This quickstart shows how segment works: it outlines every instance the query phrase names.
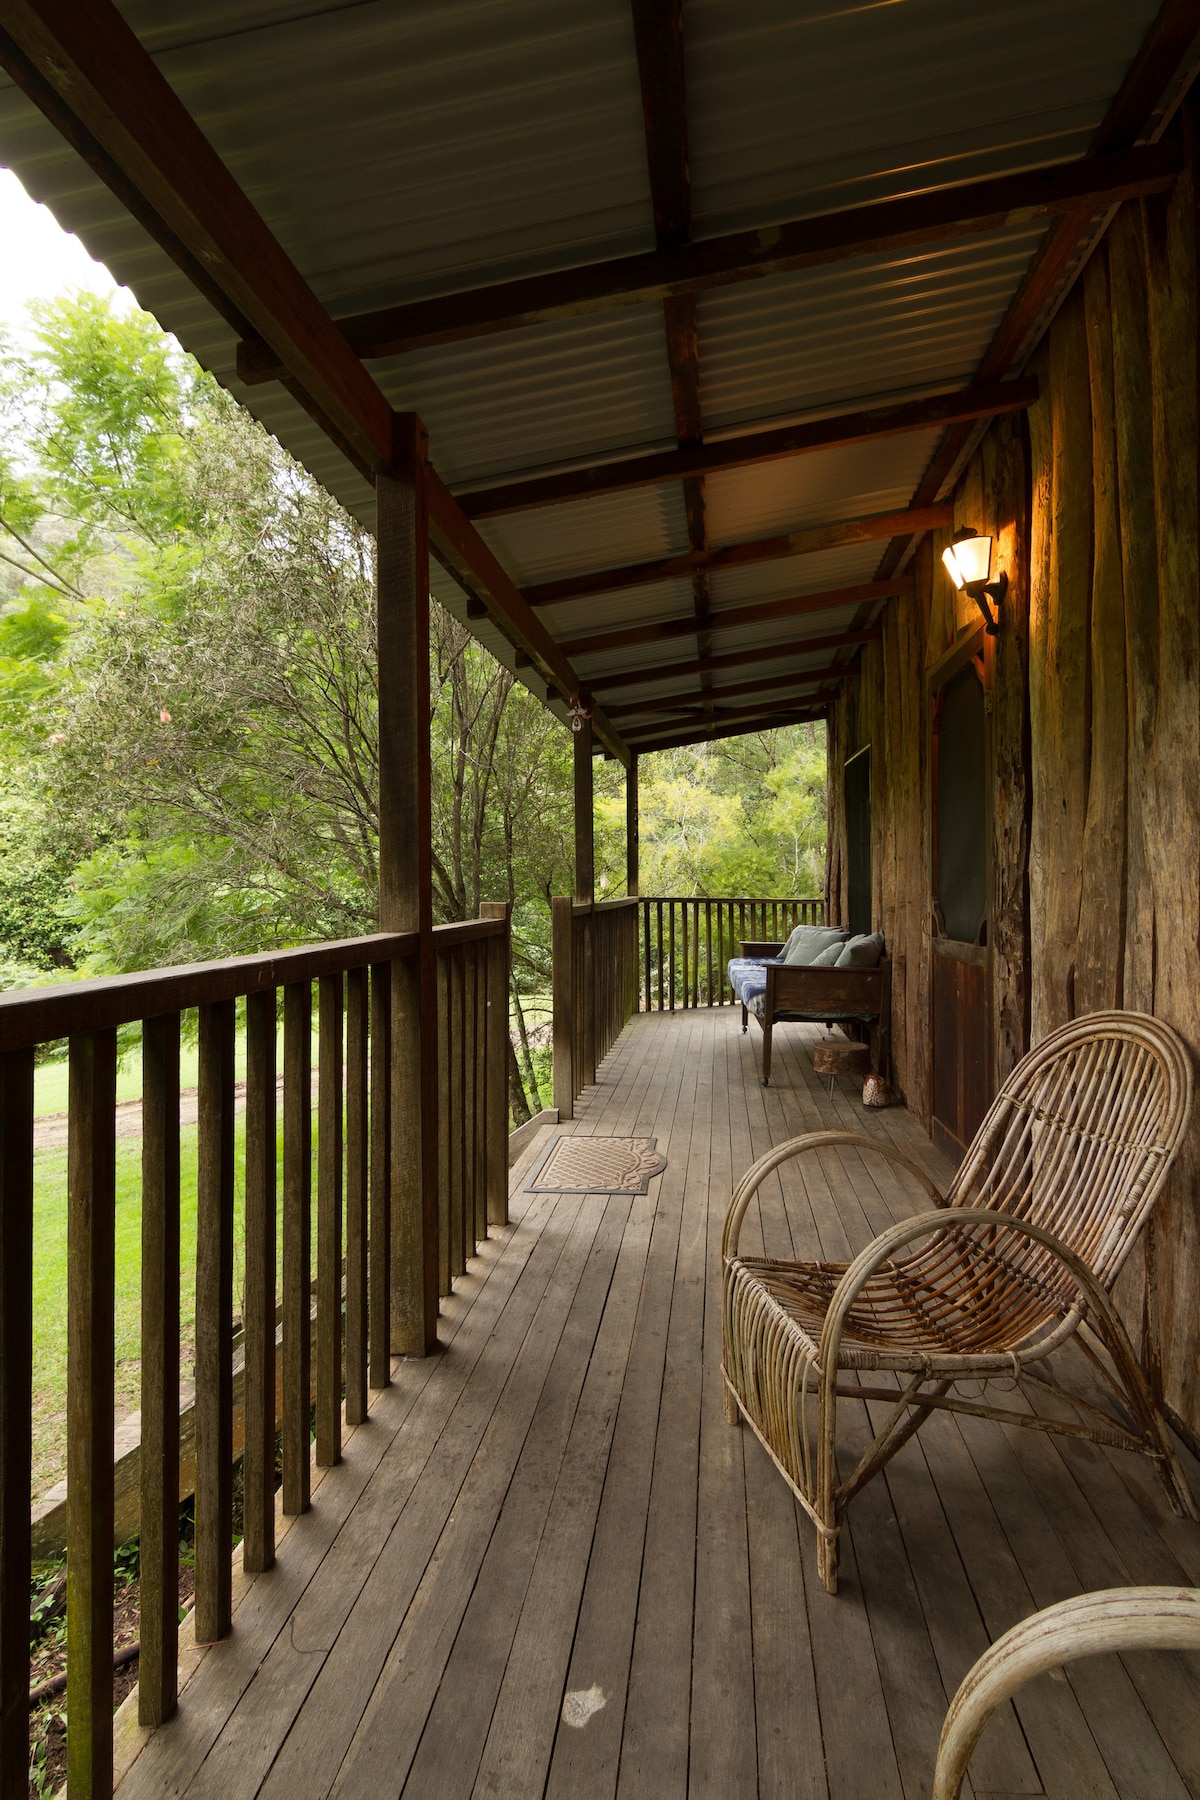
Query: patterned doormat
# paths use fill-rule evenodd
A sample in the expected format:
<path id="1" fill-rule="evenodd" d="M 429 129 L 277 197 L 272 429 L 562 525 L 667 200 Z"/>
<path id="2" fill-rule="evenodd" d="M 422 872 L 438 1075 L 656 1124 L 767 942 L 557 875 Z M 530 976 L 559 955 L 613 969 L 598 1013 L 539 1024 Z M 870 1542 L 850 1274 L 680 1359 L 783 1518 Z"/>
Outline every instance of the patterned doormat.
<path id="1" fill-rule="evenodd" d="M 572 1193 L 646 1193 L 651 1179 L 666 1168 L 666 1158 L 657 1154 L 655 1138 L 641 1138 L 562 1135 L 556 1138 L 526 1184 L 527 1192 Z"/>

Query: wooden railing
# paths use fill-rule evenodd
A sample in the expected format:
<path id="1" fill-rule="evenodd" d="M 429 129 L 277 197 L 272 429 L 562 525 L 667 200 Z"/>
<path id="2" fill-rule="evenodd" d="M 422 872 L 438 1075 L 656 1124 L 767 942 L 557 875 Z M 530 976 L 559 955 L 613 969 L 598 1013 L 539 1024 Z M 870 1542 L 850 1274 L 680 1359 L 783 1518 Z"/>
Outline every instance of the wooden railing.
<path id="1" fill-rule="evenodd" d="M 638 1006 L 638 901 L 631 898 L 586 905 L 556 898 L 552 902 L 554 1100 L 560 1118 L 572 1118 L 575 1098 L 595 1080 L 598 1066 Z"/>
<path id="2" fill-rule="evenodd" d="M 743 940 L 784 941 L 797 923 L 824 923 L 824 902 L 820 898 L 680 897 L 642 897 L 640 905 L 640 1010 L 670 1011 L 727 1004 L 735 1000 L 726 975 L 728 961 L 739 954 Z"/>
<path id="3" fill-rule="evenodd" d="M 239 1004 L 245 1019 L 244 1568 L 254 1574 L 274 1562 L 276 1434 L 282 1422 L 283 1512 L 308 1509 L 311 1467 L 339 1460 L 342 1429 L 366 1418 L 369 1391 L 390 1381 L 393 1256 L 391 1233 L 392 1173 L 407 1150 L 392 1134 L 391 969 L 419 952 L 417 934 L 383 934 L 286 952 L 0 995 L 0 1795 L 24 1794 L 28 1778 L 29 1615 L 35 1048 L 50 1040 L 69 1039 L 67 1479 L 68 1786 L 74 1800 L 112 1794 L 115 1112 L 119 1027 L 141 1022 L 143 1074 L 139 1721 L 155 1726 L 174 1713 L 177 1689 L 180 1348 L 180 1013 L 199 1009 L 195 1341 L 195 1639 L 211 1643 L 230 1631 L 233 1494 L 234 1055 Z M 508 907 L 433 932 L 438 998 L 439 1272 L 445 1294 L 490 1224 L 507 1220 Z M 276 1400 L 277 1265 L 277 1008 L 282 988 L 282 1313 L 280 1407 Z M 318 988 L 315 1335 L 312 1302 L 312 983 Z M 315 1451 L 309 1445 L 315 1393 Z"/>

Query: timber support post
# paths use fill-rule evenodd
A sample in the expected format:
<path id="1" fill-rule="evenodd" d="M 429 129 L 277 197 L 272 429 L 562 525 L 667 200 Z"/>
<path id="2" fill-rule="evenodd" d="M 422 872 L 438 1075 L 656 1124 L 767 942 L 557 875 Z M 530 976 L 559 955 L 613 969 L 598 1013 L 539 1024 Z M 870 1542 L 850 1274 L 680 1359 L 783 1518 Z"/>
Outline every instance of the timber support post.
<path id="1" fill-rule="evenodd" d="M 552 917 L 553 1022 L 552 1027 L 553 1059 L 553 1103 L 562 1121 L 573 1119 L 574 1081 L 574 994 L 575 990 L 573 901 L 567 897 L 556 897 L 551 900 Z"/>
<path id="2" fill-rule="evenodd" d="M 626 771 L 626 891 L 628 896 L 636 897 L 639 892 L 639 822 L 638 757 L 636 753 L 631 755 Z"/>
<path id="3" fill-rule="evenodd" d="M 573 732 L 574 773 L 575 898 L 577 903 L 591 904 L 594 900 L 593 732 L 590 719 L 584 718 Z"/>
<path id="4" fill-rule="evenodd" d="M 486 1152 L 485 1184 L 488 1225 L 508 1225 L 508 1155 L 509 1101 L 508 1082 L 510 1041 L 509 1000 L 511 965 L 511 902 L 482 903 L 480 917 L 504 921 L 504 932 L 485 941 L 486 971 L 485 1136 Z"/>
<path id="5" fill-rule="evenodd" d="M 396 958 L 391 969 L 391 1349 L 395 1354 L 424 1355 L 436 1349 L 438 1290 L 437 1056 L 431 874 L 431 786 L 429 724 L 429 555 L 427 437 L 417 415 L 395 414 L 392 467 L 376 477 L 379 719 L 379 881 L 381 930 L 418 933 L 418 955 Z"/>

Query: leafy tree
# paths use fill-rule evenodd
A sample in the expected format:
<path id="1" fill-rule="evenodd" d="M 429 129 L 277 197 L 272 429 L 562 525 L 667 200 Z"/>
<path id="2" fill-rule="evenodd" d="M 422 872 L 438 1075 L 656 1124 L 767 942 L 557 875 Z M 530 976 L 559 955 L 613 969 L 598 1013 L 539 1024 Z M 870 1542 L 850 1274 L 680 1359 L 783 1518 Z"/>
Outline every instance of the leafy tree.
<path id="1" fill-rule="evenodd" d="M 368 535 L 142 313 L 117 314 L 96 296 L 80 295 L 37 307 L 33 350 L 0 349 L 0 985 L 73 965 L 96 974 L 370 931 L 377 915 L 378 786 L 373 547 Z M 551 895 L 571 891 L 571 734 L 436 604 L 430 669 L 435 909 L 441 920 L 474 916 L 482 899 L 509 899 L 514 923 L 512 1092 L 518 1118 L 536 1105 L 548 1023 Z M 642 891 L 686 893 L 816 891 L 823 844 L 823 745 L 818 733 L 802 728 L 644 759 Z M 598 889 L 615 895 L 624 887 L 624 788 L 620 769 L 596 764 Z"/>

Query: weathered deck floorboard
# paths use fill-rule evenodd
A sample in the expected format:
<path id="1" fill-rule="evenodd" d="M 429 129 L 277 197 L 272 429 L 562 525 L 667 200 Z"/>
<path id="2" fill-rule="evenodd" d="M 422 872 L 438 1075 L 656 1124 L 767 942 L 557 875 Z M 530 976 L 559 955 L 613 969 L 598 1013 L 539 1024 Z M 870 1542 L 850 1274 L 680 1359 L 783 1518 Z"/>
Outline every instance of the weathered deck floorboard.
<path id="1" fill-rule="evenodd" d="M 646 1197 L 544 1196 L 522 1190 L 546 1143 L 532 1146 L 514 1172 L 513 1224 L 493 1236 L 443 1309 L 440 1356 L 402 1365 L 282 1543 L 277 1568 L 247 1584 L 231 1640 L 207 1652 L 183 1694 L 179 1718 L 153 1736 L 121 1786 L 122 1800 L 363 1797 L 590 1800 L 924 1800 L 947 1697 L 984 1646 L 1027 1612 L 1093 1586 L 1200 1578 L 1200 1528 L 1173 1519 L 1148 1467 L 1091 1446 L 939 1415 L 852 1504 L 841 1592 L 832 1600 L 817 1582 L 812 1532 L 751 1433 L 725 1424 L 720 1393 L 719 1239 L 731 1183 L 768 1146 L 807 1128 L 859 1129 L 913 1152 L 942 1180 L 950 1170 L 903 1109 L 865 1113 L 849 1083 L 829 1091 L 811 1072 L 805 1027 L 781 1033 L 772 1088 L 758 1085 L 758 1039 L 741 1035 L 733 1008 L 635 1019 L 577 1110 L 576 1134 L 654 1135 L 669 1161 Z M 989 1729 L 972 1767 L 975 1800 L 1044 1794 L 1072 1800 L 1175 1800 L 1200 1793 L 1200 1658 L 1093 1658 L 1032 1686 Z M 921 1196 L 877 1158 L 829 1152 L 781 1172 L 747 1220 L 742 1242 L 778 1254 L 846 1258 Z M 846 1453 L 869 1431 L 866 1405 L 846 1408 Z"/>

